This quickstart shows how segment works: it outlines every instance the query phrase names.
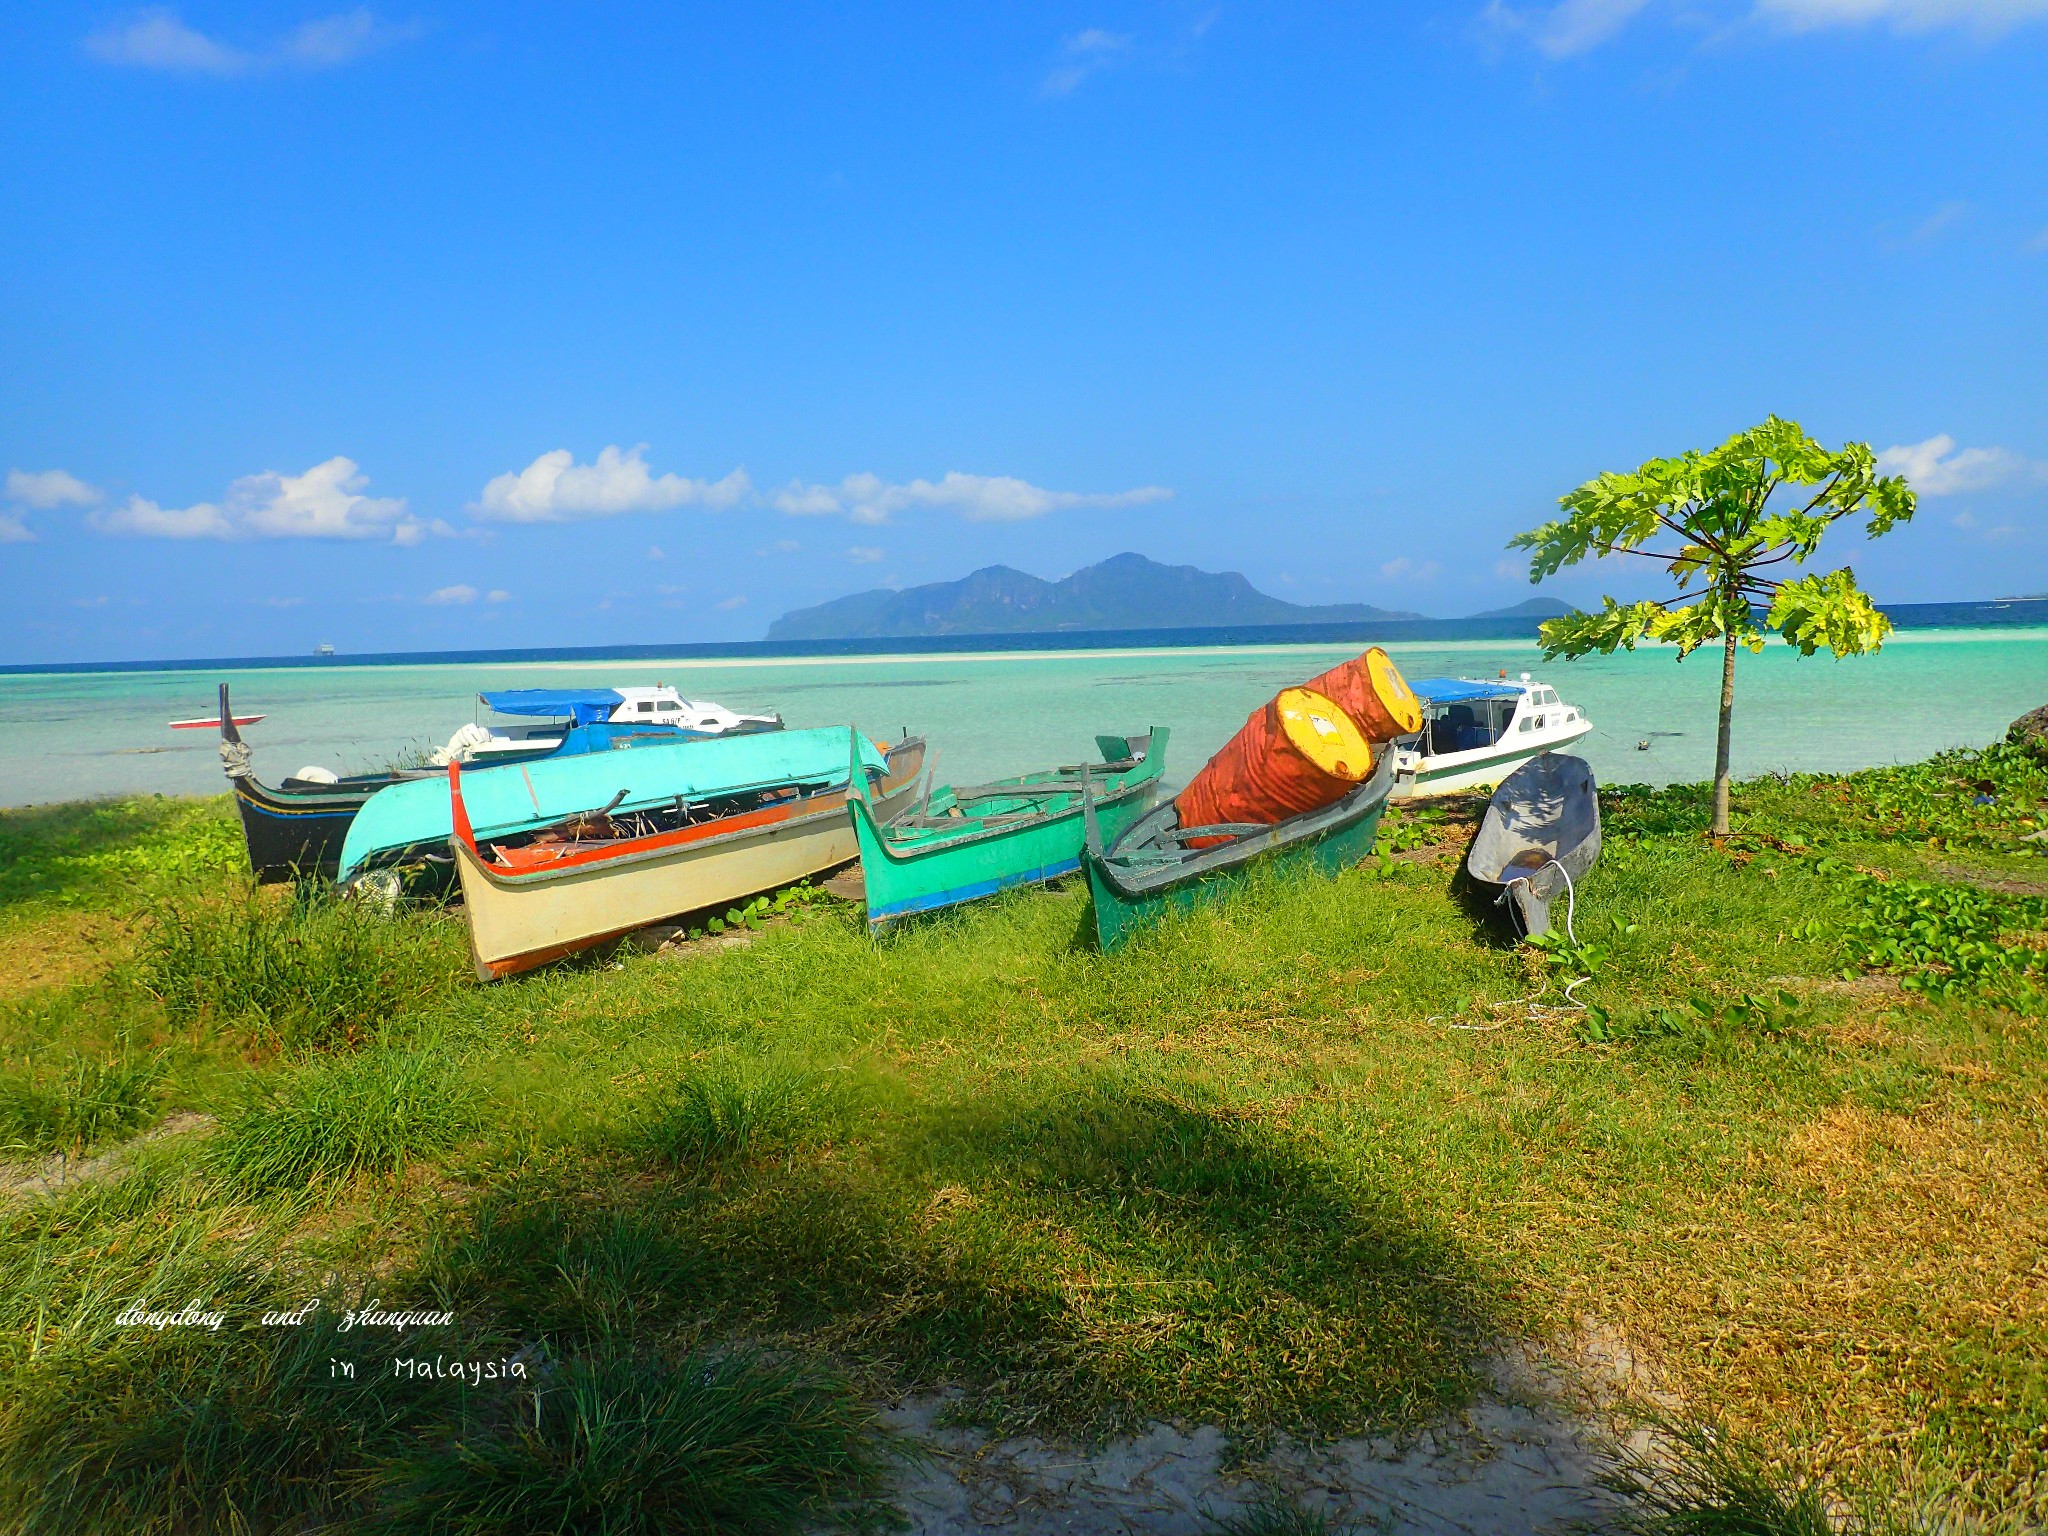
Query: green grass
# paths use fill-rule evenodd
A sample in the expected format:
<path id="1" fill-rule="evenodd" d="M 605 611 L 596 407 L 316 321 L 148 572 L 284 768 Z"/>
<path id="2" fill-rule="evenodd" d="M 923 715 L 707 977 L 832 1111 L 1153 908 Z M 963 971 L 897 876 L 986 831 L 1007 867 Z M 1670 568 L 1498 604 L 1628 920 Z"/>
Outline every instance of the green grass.
<path id="1" fill-rule="evenodd" d="M 529 1414 L 517 1410 L 476 1431 L 451 1435 L 417 1459 L 397 1463 L 375 1474 L 378 1514 L 368 1528 L 396 1532 L 434 1531 L 450 1536 L 546 1536 L 571 1530 L 597 1536 L 650 1536 L 679 1531 L 738 1536 L 817 1529 L 821 1523 L 872 1526 L 881 1514 L 891 1448 L 878 1433 L 873 1413 L 839 1382 L 801 1365 L 724 1352 L 666 1361 L 646 1354 L 573 1358 L 552 1369 Z"/>
<path id="2" fill-rule="evenodd" d="M 387 1373 L 367 1368 L 356 1381 L 334 1381 L 328 1372 L 339 1340 L 329 1327 L 220 1333 L 168 1330 L 85 1358 L 53 1360 L 25 1374 L 0 1436 L 0 1505 L 26 1536 L 47 1532 L 164 1533 L 276 1529 L 283 1522 L 333 1514 L 347 1478 L 429 1422 L 423 1389 L 385 1379 Z"/>
<path id="3" fill-rule="evenodd" d="M 2041 782 L 2033 764 L 1996 754 L 1865 775 L 1739 785 L 1736 838 L 1714 849 L 1698 787 L 1607 796 L 1608 851 L 1581 893 L 1576 947 L 1519 947 L 1443 863 L 1254 883 L 1224 908 L 1175 920 L 1105 958 L 1075 886 L 998 898 L 872 942 L 854 912 L 808 905 L 740 950 L 554 968 L 503 986 L 469 987 L 460 922 L 431 912 L 391 920 L 193 872 L 124 886 L 91 860 L 212 826 L 216 813 L 154 803 L 47 819 L 47 849 L 9 820 L 15 869 L 83 873 L 34 886 L 22 909 L 133 918 L 145 952 L 0 1009 L 7 1068 L 46 1094 L 78 1063 L 160 1062 L 140 1116 L 85 1135 L 106 1146 L 170 1105 L 218 1116 L 216 1133 L 151 1143 L 121 1181 L 0 1209 L 0 1495 L 56 1530 L 222 1525 L 217 1484 L 264 1517 L 388 1518 L 473 1455 L 492 1467 L 464 1521 L 560 1519 L 573 1490 L 611 1466 L 658 1494 L 673 1447 L 659 1435 L 595 1446 L 567 1432 L 666 1402 L 687 1362 L 742 1360 L 833 1386 L 832 1403 L 954 1387 L 960 1415 L 1009 1430 L 1100 1435 L 1162 1418 L 1221 1424 L 1252 1448 L 1279 1431 L 1324 1436 L 1419 1429 L 1469 1400 L 1499 1340 L 1573 1341 L 1587 1318 L 1623 1333 L 1663 1387 L 1715 1408 L 1795 1518 L 1806 1487 L 1910 1487 L 1941 1471 L 1958 1510 L 2048 1512 L 2048 1303 L 2038 1259 L 2048 1220 L 2048 1036 L 2021 980 L 2038 974 Z M 305 1379 L 236 1347 L 237 1389 L 194 1339 L 133 1339 L 103 1322 L 130 1299 L 212 1287 L 256 1304 L 322 1288 L 331 1273 L 346 1290 L 458 1313 L 454 1346 L 536 1359 L 583 1385 L 533 1432 L 508 1394 L 389 1399 L 357 1440 L 274 1428 Z M 801 1518 L 856 1518 L 877 1485 L 850 1460 Z M 197 1394 L 220 1408 L 198 1440 L 164 1437 L 158 1406 Z M 1457 807 L 1391 823 L 1389 841 L 1422 848 L 1456 837 Z M 64 1454 L 102 1469 L 108 1502 L 51 1479 Z M 1874 947 L 1896 908 L 1929 925 L 1916 942 Z M 1580 973 L 1585 1014 L 1531 1011 Z"/>
<path id="4" fill-rule="evenodd" d="M 2020 1529 L 2003 1519 L 1990 1524 L 1922 1500 L 1852 1495 L 1809 1474 L 1774 1463 L 1764 1447 L 1707 1422 L 1662 1416 L 1647 1421 L 1654 1437 L 1640 1449 L 1618 1453 L 1602 1481 L 1620 1500 L 1615 1512 L 1582 1528 L 1588 1536 L 1990 1536 L 1991 1531 Z"/>
<path id="5" fill-rule="evenodd" d="M 1771 1467 L 1755 1448 L 1699 1424 L 1662 1422 L 1654 1449 L 1622 1457 L 1605 1481 L 1624 1501 L 1618 1514 L 1588 1529 L 1612 1536 L 1838 1536 L 1825 1488 Z"/>
<path id="6" fill-rule="evenodd" d="M 1269 1499 L 1228 1516 L 1212 1520 L 1207 1527 L 1210 1536 L 1371 1536 L 1371 1532 L 1391 1529 L 1391 1520 L 1380 1521 L 1371 1526 L 1341 1519 L 1319 1510 L 1312 1510 L 1292 1501 Z"/>
<path id="7" fill-rule="evenodd" d="M 477 1121 L 475 1093 L 435 1048 L 371 1051 L 335 1062 L 317 1061 L 272 1084 L 225 1120 L 210 1149 L 212 1166 L 227 1181 L 250 1192 L 302 1190 L 367 1175 L 389 1175 L 458 1143 Z"/>
<path id="8" fill-rule="evenodd" d="M 658 1158 L 682 1168 L 701 1171 L 714 1164 L 739 1160 L 798 1134 L 824 1112 L 828 1096 L 814 1074 L 771 1062 L 741 1060 L 718 1063 L 687 1073 L 656 1095 L 638 1129 L 637 1140 Z"/>
<path id="9" fill-rule="evenodd" d="M 62 1151 L 75 1154 L 96 1143 L 134 1133 L 152 1119 L 164 1066 L 162 1058 L 97 1058 L 75 1053 L 43 1072 L 12 1071 L 0 1076 L 0 1155 Z"/>
<path id="10" fill-rule="evenodd" d="M 458 926 L 431 914 L 380 915 L 370 904 L 337 898 L 308 883 L 277 891 L 234 880 L 224 893 L 188 889 L 158 902 L 142 938 L 139 984 L 159 1001 L 172 1024 L 239 1027 L 286 1045 L 359 1043 L 375 1035 L 390 1017 L 457 989 L 464 979 L 453 963 L 463 951 Z"/>
<path id="11" fill-rule="evenodd" d="M 120 902 L 139 890 L 197 878 L 218 878 L 247 864 L 234 814 L 225 798 L 200 802 L 155 796 L 19 809 L 0 809 L 0 917 L 11 917 L 23 908 L 49 907 L 74 908 Z"/>

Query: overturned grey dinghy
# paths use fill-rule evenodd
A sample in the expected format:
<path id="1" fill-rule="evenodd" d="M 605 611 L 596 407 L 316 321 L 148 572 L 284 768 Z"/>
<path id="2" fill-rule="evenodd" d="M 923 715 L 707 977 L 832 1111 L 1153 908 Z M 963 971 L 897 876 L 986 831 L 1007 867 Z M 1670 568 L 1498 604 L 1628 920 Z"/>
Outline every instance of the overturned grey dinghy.
<path id="1" fill-rule="evenodd" d="M 1508 905 L 1523 933 L 1532 937 L 1549 931 L 1551 902 L 1590 871 L 1598 857 L 1601 836 L 1597 789 L 1590 765 L 1576 756 L 1547 752 L 1531 758 L 1506 779 L 1493 794 L 1484 820 L 1465 861 L 1473 880 L 1503 888 L 1497 901 Z"/>

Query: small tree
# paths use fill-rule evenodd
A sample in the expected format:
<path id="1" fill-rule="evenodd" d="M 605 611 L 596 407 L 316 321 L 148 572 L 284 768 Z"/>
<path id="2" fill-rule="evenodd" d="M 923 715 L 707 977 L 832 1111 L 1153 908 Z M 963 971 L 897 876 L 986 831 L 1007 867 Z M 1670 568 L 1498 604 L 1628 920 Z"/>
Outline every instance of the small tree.
<path id="1" fill-rule="evenodd" d="M 1901 477 L 1878 477 L 1870 446 L 1856 442 L 1830 453 L 1795 424 L 1773 417 L 1708 452 L 1648 461 L 1632 474 L 1604 473 L 1560 499 L 1567 515 L 1513 539 L 1508 547 L 1530 549 L 1532 583 L 1593 555 L 1628 553 L 1662 562 L 1688 600 L 1672 604 L 1649 600 L 1621 605 L 1609 596 L 1598 614 L 1577 613 L 1543 623 L 1539 632 L 1547 658 L 1630 649 L 1642 638 L 1676 643 L 1679 659 L 1715 638 L 1724 641 L 1712 832 L 1719 839 L 1729 833 L 1730 753 L 1737 646 L 1762 652 L 1766 633 L 1775 632 L 1809 656 L 1824 645 L 1838 657 L 1876 651 L 1892 626 L 1843 569 L 1775 581 L 1759 573 L 1774 565 L 1803 566 L 1831 525 L 1857 511 L 1868 513 L 1868 536 L 1879 537 L 1913 516 L 1917 499 Z M 1798 510 L 1771 510 L 1771 496 L 1783 485 L 1818 488 Z M 1667 534 L 1680 544 L 1668 553 L 1644 547 Z"/>

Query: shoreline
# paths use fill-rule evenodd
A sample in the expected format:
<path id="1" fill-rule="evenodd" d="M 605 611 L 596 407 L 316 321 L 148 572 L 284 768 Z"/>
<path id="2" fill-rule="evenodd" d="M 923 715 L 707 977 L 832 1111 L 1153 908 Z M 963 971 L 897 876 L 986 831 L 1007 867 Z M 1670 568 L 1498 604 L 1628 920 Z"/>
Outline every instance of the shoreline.
<path id="1" fill-rule="evenodd" d="M 366 673 L 500 666 L 539 670 L 574 670 L 619 665 L 668 667 L 680 670 L 749 669 L 783 666 L 841 666 L 935 661 L 980 663 L 1074 659 L 1136 659 L 1168 651 L 1189 656 L 1288 655 L 1376 642 L 1393 655 L 1426 651 L 1480 651 L 1516 647 L 1540 653 L 1540 643 L 1532 633 L 1494 636 L 1401 637 L 1374 641 L 1370 636 L 1146 644 L 1129 641 L 1098 646 L 987 647 L 980 649 L 937 648 L 865 652 L 689 654 L 695 647 L 653 650 L 625 647 L 581 657 L 545 652 L 442 652 L 390 657 L 199 659 L 158 662 L 63 663 L 0 666 L 0 679 L 207 672 L 288 673 L 331 667 Z M 2048 643 L 2048 622 L 2036 624 L 1937 626 L 1895 629 L 1885 646 L 1987 642 Z M 1637 651 L 1676 650 L 1669 642 L 1643 641 Z M 986 642 L 1001 637 L 962 637 Z"/>
<path id="2" fill-rule="evenodd" d="M 711 665 L 887 660 L 941 656 L 955 659 L 1138 653 L 1161 650 L 1234 652 L 1370 644 L 1450 648 L 1465 644 L 1537 643 L 1537 618 L 1457 618 L 1265 625 L 1192 625 L 1068 631 L 857 638 L 803 641 L 762 640 L 364 653 L 0 663 L 0 677 L 239 670 L 254 671 L 454 665 L 536 665 L 620 662 Z M 2048 600 L 2020 599 L 1951 603 L 1901 603 L 1886 609 L 1896 626 L 1892 642 L 1935 632 L 1968 634 L 2039 630 L 2048 635 Z M 2004 618 L 2025 603 L 2018 617 Z"/>

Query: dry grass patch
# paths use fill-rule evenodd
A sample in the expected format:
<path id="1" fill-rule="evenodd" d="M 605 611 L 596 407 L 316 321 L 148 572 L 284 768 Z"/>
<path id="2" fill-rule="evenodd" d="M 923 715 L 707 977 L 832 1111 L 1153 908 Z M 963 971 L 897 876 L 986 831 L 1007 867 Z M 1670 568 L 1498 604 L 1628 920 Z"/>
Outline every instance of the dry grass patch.
<path id="1" fill-rule="evenodd" d="M 134 934 L 128 924 L 101 913 L 62 910 L 32 911 L 15 916 L 0 929 L 0 1002 L 14 1000 L 41 989 L 83 984 L 98 979 L 134 951 Z"/>
<path id="2" fill-rule="evenodd" d="M 2041 1496 L 2048 1467 L 2048 1372 L 2015 1343 L 2048 1336 L 2048 1143 L 2040 1137 L 2044 1104 L 2038 1097 L 2011 1118 L 1982 1118 L 1976 1105 L 1951 1103 L 1910 1115 L 1880 1112 L 1848 1100 L 1832 1106 L 1786 1135 L 1781 1158 L 1761 1163 L 1719 1203 L 1698 1212 L 1698 1225 L 1613 1252 L 1615 1290 L 1629 1299 L 1628 1329 L 1652 1345 L 1682 1396 L 1757 1435 L 1792 1439 L 1808 1463 L 1837 1475 L 1894 1466 L 1900 1453 L 1923 1464 L 1974 1464 L 1978 1497 L 1991 1506 L 2024 1506 Z"/>

